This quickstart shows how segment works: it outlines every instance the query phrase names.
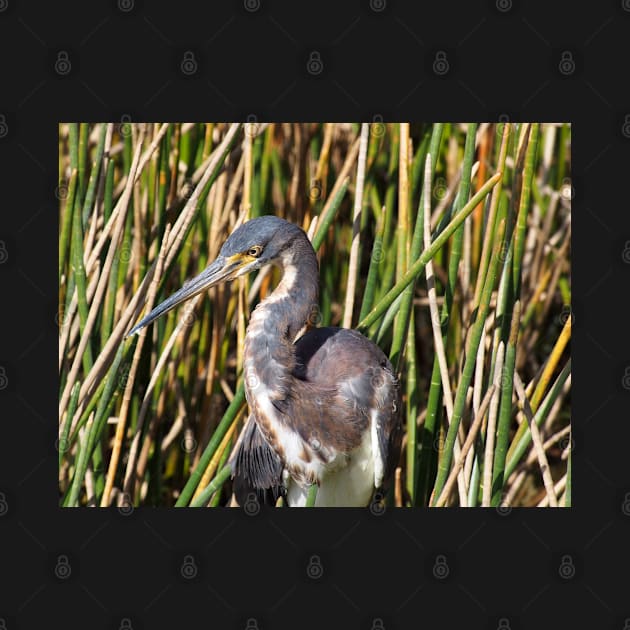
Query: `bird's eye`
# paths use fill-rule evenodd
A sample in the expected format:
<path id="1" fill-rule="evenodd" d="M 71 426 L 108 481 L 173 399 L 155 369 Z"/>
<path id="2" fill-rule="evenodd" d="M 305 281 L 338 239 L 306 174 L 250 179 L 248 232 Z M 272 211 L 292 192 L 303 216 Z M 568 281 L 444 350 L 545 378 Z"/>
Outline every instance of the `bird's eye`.
<path id="1" fill-rule="evenodd" d="M 253 257 L 256 258 L 260 255 L 262 251 L 262 247 L 258 246 L 254 246 L 247 251 L 248 255 Z"/>

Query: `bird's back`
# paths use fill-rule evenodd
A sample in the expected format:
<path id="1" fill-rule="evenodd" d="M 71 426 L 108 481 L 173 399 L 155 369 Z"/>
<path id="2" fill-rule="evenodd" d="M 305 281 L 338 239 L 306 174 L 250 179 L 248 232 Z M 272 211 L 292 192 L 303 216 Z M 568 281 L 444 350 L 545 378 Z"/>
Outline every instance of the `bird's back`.
<path id="1" fill-rule="evenodd" d="M 295 345 L 296 355 L 299 364 L 296 368 L 296 376 L 322 385 L 339 384 L 347 380 L 365 374 L 366 368 L 378 366 L 385 367 L 393 373 L 390 362 L 379 347 L 357 331 L 338 327 L 311 328 L 307 333 L 297 340 Z"/>

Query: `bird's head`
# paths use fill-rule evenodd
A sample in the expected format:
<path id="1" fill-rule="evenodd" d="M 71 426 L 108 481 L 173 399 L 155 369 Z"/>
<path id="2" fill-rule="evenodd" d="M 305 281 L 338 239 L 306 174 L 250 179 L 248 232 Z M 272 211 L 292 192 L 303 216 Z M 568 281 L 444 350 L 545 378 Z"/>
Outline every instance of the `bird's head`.
<path id="1" fill-rule="evenodd" d="M 130 336 L 186 300 L 191 298 L 205 290 L 222 282 L 226 282 L 270 264 L 281 264 L 283 253 L 292 246 L 296 238 L 305 237 L 301 228 L 278 217 L 267 215 L 250 220 L 239 227 L 230 235 L 223 245 L 217 258 L 199 275 L 185 283 L 183 287 L 157 306 L 127 333 L 126 337 Z"/>

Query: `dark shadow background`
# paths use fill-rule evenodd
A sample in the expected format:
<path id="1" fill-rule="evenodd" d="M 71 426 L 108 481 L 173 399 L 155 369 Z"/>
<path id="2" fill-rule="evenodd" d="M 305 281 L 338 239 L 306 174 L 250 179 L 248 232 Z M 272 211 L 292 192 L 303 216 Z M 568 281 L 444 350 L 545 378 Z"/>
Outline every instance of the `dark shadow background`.
<path id="1" fill-rule="evenodd" d="M 630 380 L 630 332 L 626 302 L 630 277 L 630 218 L 627 191 L 630 150 L 630 0 L 614 0 L 586 8 L 573 2 L 472 1 L 459 7 L 445 1 L 433 9 L 392 0 L 305 3 L 253 0 L 225 3 L 202 15 L 195 2 L 159 3 L 135 0 L 48 3 L 0 0 L 0 168 L 3 198 L 0 213 L 0 281 L 2 289 L 0 361 L 0 573 L 0 628 L 240 628 L 249 630 L 338 627 L 377 630 L 429 626 L 501 629 L 579 627 L 630 628 L 627 570 L 630 559 L 630 473 L 628 464 Z M 125 115 L 136 121 L 191 120 L 375 120 L 522 120 L 573 122 L 573 302 L 574 508 L 570 510 L 400 510 L 374 515 L 368 510 L 272 511 L 249 516 L 242 510 L 62 510 L 57 508 L 57 198 L 57 122 L 119 120 Z"/>

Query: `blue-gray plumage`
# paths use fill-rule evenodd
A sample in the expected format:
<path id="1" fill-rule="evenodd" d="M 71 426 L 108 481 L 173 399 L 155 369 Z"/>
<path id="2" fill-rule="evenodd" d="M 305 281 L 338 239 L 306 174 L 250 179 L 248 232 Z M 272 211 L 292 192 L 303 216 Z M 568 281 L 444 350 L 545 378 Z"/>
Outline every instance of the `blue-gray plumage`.
<path id="1" fill-rule="evenodd" d="M 305 505 L 309 485 L 318 483 L 316 506 L 364 506 L 369 504 L 374 492 L 388 482 L 399 457 L 401 436 L 399 387 L 390 363 L 379 347 L 356 331 L 332 327 L 312 328 L 318 313 L 318 262 L 312 246 L 302 228 L 277 217 L 263 216 L 243 224 L 231 234 L 210 266 L 142 319 L 128 334 L 132 334 L 181 302 L 220 282 L 230 280 L 269 264 L 280 267 L 283 276 L 273 293 L 261 302 L 252 313 L 246 335 L 244 353 L 244 381 L 250 413 L 231 461 L 235 495 L 241 504 L 252 492 L 267 503 L 284 494 L 290 506 Z"/>

